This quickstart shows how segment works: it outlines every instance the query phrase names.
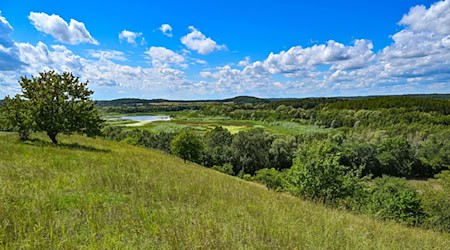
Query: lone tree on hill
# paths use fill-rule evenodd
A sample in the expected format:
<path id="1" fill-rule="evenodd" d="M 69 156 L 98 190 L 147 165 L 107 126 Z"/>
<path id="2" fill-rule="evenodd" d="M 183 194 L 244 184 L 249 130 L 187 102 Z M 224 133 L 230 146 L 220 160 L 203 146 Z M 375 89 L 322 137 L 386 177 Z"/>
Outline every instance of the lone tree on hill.
<path id="1" fill-rule="evenodd" d="M 76 132 L 92 136 L 99 134 L 103 122 L 96 108 L 94 103 L 89 97 L 94 93 L 87 88 L 88 81 L 84 82 L 80 82 L 79 77 L 75 77 L 72 73 L 66 72 L 60 74 L 54 71 L 46 71 L 30 79 L 22 76 L 19 82 L 22 88 L 22 94 L 17 95 L 12 99 L 8 97 L 5 100 L 6 114 L 5 116 L 12 129 L 26 135 L 25 140 L 30 131 L 45 131 L 54 144 L 57 144 L 57 135 L 60 133 L 69 133 Z M 24 117 L 17 116 L 17 113 L 21 113 Z M 25 130 L 27 133 L 20 132 Z"/>

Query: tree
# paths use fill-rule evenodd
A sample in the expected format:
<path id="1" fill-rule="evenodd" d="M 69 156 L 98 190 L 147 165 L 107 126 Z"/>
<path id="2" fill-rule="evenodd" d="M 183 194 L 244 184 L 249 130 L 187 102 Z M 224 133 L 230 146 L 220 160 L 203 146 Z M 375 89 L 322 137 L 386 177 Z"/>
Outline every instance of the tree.
<path id="1" fill-rule="evenodd" d="M 26 110 L 31 116 L 33 122 L 32 127 L 33 130 L 46 132 L 53 143 L 57 144 L 57 135 L 60 133 L 68 133 L 77 132 L 90 136 L 99 134 L 103 122 L 96 108 L 94 103 L 89 97 L 94 93 L 86 87 L 89 82 L 80 82 L 79 78 L 68 72 L 60 74 L 54 71 L 47 71 L 31 78 L 21 77 L 19 82 L 22 88 L 22 94 L 16 96 L 15 102 L 22 104 L 13 106 L 12 112 L 20 112 L 17 110 Z"/>
<path id="2" fill-rule="evenodd" d="M 8 97 L 10 96 L 6 96 L 4 101 L 4 105 L 2 105 L 3 113 L 3 119 L 5 123 L 6 129 L 13 131 L 18 132 L 21 140 L 29 140 L 29 135 L 32 130 L 33 122 L 31 114 L 29 107 L 29 103 L 21 99 L 19 95 L 17 95 L 13 98 Z"/>
<path id="3" fill-rule="evenodd" d="M 226 129 L 222 127 L 215 127 L 214 129 L 206 133 L 204 137 L 205 144 L 205 148 L 202 162 L 205 165 L 211 167 L 215 165 L 221 166 L 231 161 L 231 148 L 230 146 L 233 138 L 230 132 Z"/>
<path id="4" fill-rule="evenodd" d="M 177 135 L 174 138 L 171 142 L 170 147 L 173 154 L 178 156 L 182 158 L 185 162 L 188 160 L 194 162 L 198 162 L 200 158 L 203 149 L 203 145 L 199 138 L 189 131 L 186 130 L 181 132 Z"/>
<path id="5" fill-rule="evenodd" d="M 232 144 L 231 144 L 233 156 L 233 166 L 235 167 L 234 172 L 237 173 L 241 172 L 253 175 L 257 170 L 264 168 L 268 168 L 270 165 L 270 156 L 269 151 L 272 145 L 273 137 L 265 133 L 263 129 L 254 129 L 246 131 L 241 131 L 233 137 Z"/>
<path id="6" fill-rule="evenodd" d="M 328 141 L 315 141 L 310 143 L 306 143 L 299 147 L 293 166 L 287 173 L 288 188 L 292 193 L 316 200 L 319 200 L 325 203 L 332 203 L 338 199 L 349 197 L 353 195 L 354 191 L 358 189 L 360 184 L 359 173 L 347 167 L 340 164 L 341 158 L 341 153 L 336 144 Z"/>
<path id="7" fill-rule="evenodd" d="M 292 160 L 294 152 L 297 148 L 297 144 L 294 137 L 290 136 L 285 139 L 283 138 L 278 138 L 273 141 L 269 150 L 271 166 L 278 170 L 290 168 L 292 165 Z"/>
<path id="8" fill-rule="evenodd" d="M 381 142 L 377 149 L 377 159 L 381 166 L 383 174 L 391 175 L 392 176 L 407 177 L 411 176 L 412 172 L 412 167 L 415 161 L 414 152 L 411 146 L 406 139 L 402 138 L 388 138 Z"/>

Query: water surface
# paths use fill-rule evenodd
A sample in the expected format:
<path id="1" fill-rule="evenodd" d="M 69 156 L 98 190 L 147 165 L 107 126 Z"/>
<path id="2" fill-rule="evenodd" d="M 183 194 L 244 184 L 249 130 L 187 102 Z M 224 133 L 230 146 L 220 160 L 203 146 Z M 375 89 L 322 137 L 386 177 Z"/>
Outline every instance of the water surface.
<path id="1" fill-rule="evenodd" d="M 162 121 L 167 121 L 171 120 L 170 116 L 124 116 L 119 118 L 126 120 L 131 120 L 141 122 L 145 122 Z"/>

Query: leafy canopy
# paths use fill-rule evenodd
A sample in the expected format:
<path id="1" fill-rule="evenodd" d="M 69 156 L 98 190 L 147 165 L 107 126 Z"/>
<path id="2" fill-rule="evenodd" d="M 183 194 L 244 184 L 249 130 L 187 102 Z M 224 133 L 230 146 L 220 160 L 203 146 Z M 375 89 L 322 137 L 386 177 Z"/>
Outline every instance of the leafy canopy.
<path id="1" fill-rule="evenodd" d="M 183 131 L 175 136 L 170 145 L 171 151 L 174 155 L 176 155 L 180 157 L 186 161 L 186 160 L 194 162 L 199 162 L 203 148 L 203 145 L 199 138 L 191 132 L 187 131 Z"/>
<path id="2" fill-rule="evenodd" d="M 6 105 L 10 107 L 7 112 L 6 116 L 12 125 L 15 125 L 15 130 L 20 132 L 24 127 L 31 131 L 42 131 L 47 133 L 53 143 L 57 143 L 56 136 L 60 133 L 68 133 L 77 132 L 90 136 L 99 134 L 103 122 L 95 106 L 94 102 L 90 98 L 93 92 L 87 88 L 88 82 L 80 82 L 79 78 L 68 72 L 60 74 L 54 71 L 40 72 L 38 76 L 32 76 L 32 78 L 22 77 L 19 82 L 22 88 L 22 94 L 17 95 L 14 99 L 6 98 Z M 24 117 L 17 119 L 12 116 L 18 112 L 22 113 Z"/>

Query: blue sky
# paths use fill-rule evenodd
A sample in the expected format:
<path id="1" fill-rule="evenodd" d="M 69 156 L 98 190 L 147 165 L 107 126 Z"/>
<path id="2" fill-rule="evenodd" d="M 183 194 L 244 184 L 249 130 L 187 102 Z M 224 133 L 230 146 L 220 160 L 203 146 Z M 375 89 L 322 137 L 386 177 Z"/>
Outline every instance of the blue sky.
<path id="1" fill-rule="evenodd" d="M 262 97 L 294 97 L 421 93 L 450 93 L 450 1 L 282 1 L 196 1 L 192 3 L 185 1 L 89 1 L 79 0 L 75 5 L 46 0 L 30 1 L 1 0 L 0 8 L 0 96 L 12 95 L 21 90 L 17 82 L 21 75 L 33 75 L 44 70 L 71 71 L 85 80 L 89 80 L 96 99 L 108 99 L 124 97 L 190 99 L 224 98 L 239 95 L 254 95 Z"/>

